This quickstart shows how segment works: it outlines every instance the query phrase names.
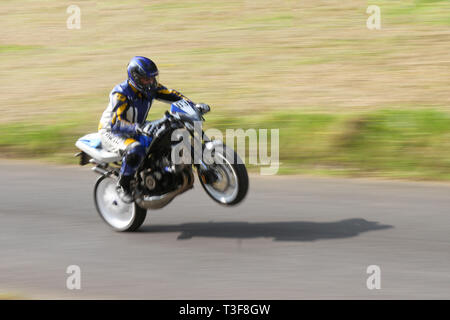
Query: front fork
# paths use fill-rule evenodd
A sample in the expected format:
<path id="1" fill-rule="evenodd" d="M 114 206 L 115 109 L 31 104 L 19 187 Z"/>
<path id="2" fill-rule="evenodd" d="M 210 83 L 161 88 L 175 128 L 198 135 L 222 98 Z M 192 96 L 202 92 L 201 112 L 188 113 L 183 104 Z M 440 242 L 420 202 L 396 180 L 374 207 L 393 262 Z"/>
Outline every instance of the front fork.
<path id="1" fill-rule="evenodd" d="M 196 134 L 192 134 L 193 145 L 191 145 L 192 162 L 197 171 L 200 178 L 204 184 L 211 184 L 217 181 L 218 177 L 215 170 L 213 165 L 209 164 L 209 165 L 203 161 L 203 153 L 205 148 L 213 148 L 215 141 L 211 141 L 204 133 L 202 129 L 202 135 L 203 139 L 201 140 Z M 201 148 L 195 148 L 195 146 L 201 146 Z"/>

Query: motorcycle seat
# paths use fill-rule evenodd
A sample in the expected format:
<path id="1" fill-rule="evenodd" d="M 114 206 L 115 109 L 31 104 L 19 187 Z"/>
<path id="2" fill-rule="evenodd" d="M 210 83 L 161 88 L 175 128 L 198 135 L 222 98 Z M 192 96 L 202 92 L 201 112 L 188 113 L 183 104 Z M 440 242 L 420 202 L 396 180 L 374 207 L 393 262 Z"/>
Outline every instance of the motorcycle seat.
<path id="1" fill-rule="evenodd" d="M 91 133 L 79 138 L 75 144 L 77 147 L 97 161 L 104 163 L 108 163 L 120 161 L 123 158 L 120 154 L 108 151 L 102 148 L 101 143 L 100 135 L 97 131 L 96 133 Z"/>

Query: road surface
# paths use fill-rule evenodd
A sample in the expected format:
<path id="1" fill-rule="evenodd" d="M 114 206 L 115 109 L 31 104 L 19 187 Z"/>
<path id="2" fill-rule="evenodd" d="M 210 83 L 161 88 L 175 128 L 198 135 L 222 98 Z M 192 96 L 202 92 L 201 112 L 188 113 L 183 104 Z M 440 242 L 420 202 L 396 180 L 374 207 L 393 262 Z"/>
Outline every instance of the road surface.
<path id="1" fill-rule="evenodd" d="M 52 166 L 23 162 L 0 161 L 0 260 L 0 292 L 28 298 L 65 299 L 258 299 L 450 299 L 450 184 L 299 177 L 267 177 L 251 176 L 249 194 L 244 203 L 234 208 L 224 208 L 212 201 L 198 184 L 194 189 L 178 197 L 166 208 L 148 213 L 146 221 L 138 233 L 118 233 L 113 231 L 100 219 L 93 205 L 92 188 L 97 176 L 88 167 Z M 76 264 L 81 270 L 81 290 L 67 290 L 67 268 Z M 381 289 L 367 289 L 367 268 L 372 265 L 379 266 Z"/>

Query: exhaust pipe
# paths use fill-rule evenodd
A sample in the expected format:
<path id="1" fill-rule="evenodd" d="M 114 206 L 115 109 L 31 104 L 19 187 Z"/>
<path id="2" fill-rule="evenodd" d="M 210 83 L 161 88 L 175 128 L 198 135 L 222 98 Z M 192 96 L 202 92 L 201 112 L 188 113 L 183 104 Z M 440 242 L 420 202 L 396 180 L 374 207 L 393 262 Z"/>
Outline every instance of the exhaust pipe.
<path id="1" fill-rule="evenodd" d="M 146 196 L 142 198 L 136 200 L 136 203 L 141 207 L 145 209 L 159 209 L 165 206 L 170 202 L 178 195 L 186 191 L 192 187 L 194 179 L 191 171 L 188 177 L 187 173 L 183 173 L 183 182 L 182 186 L 178 189 L 168 193 L 158 196 L 149 196 L 151 197 Z"/>
<path id="2" fill-rule="evenodd" d="M 98 166 L 96 166 L 92 168 L 93 171 L 101 175 L 102 175 L 106 176 L 111 174 L 111 172 L 107 170 L 105 170 L 105 169 Z"/>

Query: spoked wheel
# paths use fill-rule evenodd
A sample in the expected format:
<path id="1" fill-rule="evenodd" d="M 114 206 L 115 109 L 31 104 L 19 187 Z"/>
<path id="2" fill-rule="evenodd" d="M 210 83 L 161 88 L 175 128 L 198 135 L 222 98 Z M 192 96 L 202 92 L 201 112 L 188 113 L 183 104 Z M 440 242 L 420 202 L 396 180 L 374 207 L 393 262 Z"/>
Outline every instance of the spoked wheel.
<path id="1" fill-rule="evenodd" d="M 98 213 L 105 222 L 117 231 L 135 231 L 141 226 L 145 219 L 146 215 L 146 210 L 133 203 L 128 204 L 122 201 L 116 191 L 117 179 L 110 176 L 101 176 L 97 181 L 94 190 L 94 200 Z"/>
<path id="2" fill-rule="evenodd" d="M 240 203 L 245 197 L 247 193 L 249 184 L 247 171 L 245 166 L 235 152 L 224 145 L 220 146 L 226 151 L 225 155 L 221 152 L 217 153 L 216 157 L 219 161 L 216 163 L 208 165 L 209 170 L 205 172 L 198 171 L 200 181 L 204 189 L 213 200 L 223 205 L 231 206 Z"/>

